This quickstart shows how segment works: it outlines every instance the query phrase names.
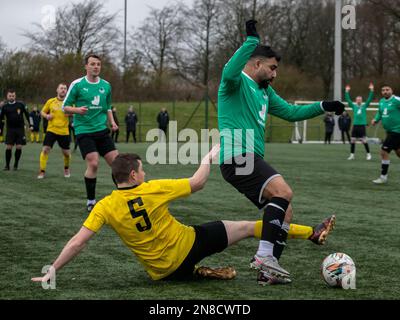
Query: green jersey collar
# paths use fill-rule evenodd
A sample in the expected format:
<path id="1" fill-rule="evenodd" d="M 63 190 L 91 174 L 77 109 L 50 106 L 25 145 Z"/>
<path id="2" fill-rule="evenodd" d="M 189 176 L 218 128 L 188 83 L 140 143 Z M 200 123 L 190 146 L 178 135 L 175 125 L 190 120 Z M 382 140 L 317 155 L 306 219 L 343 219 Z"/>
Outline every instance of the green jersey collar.
<path id="1" fill-rule="evenodd" d="M 248 74 L 243 71 L 242 72 L 243 74 L 252 81 L 258 85 L 256 81 L 253 80 Z"/>
<path id="2" fill-rule="evenodd" d="M 100 78 L 99 76 L 97 82 L 92 82 L 88 80 L 87 76 L 84 77 L 87 83 L 88 82 L 90 84 L 99 84 L 101 79 Z"/>

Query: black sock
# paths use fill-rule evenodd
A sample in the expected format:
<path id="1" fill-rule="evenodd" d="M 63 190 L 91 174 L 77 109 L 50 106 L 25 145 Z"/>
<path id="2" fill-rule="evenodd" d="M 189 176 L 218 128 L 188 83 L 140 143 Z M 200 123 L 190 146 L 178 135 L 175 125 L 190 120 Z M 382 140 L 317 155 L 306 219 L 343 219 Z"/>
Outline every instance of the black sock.
<path id="1" fill-rule="evenodd" d="M 286 241 L 288 236 L 289 226 L 288 224 L 284 223 L 283 222 L 283 226 L 280 231 L 279 236 L 275 243 L 274 244 L 273 253 L 274 257 L 275 257 L 279 260 L 286 245 Z"/>
<path id="2" fill-rule="evenodd" d="M 275 252 L 275 244 L 281 237 L 280 235 L 286 211 L 289 205 L 289 201 L 283 198 L 277 197 L 273 197 L 267 206 L 264 211 L 262 232 L 261 236 L 261 240 L 270 242 L 270 243 L 274 244 L 274 254 Z M 283 247 L 280 253 L 282 253 Z"/>
<path id="3" fill-rule="evenodd" d="M 365 143 L 364 146 L 366 150 L 367 153 L 370 153 L 369 144 L 367 143 Z"/>
<path id="4" fill-rule="evenodd" d="M 389 167 L 390 164 L 388 163 L 384 163 L 382 162 L 381 168 L 382 166 L 381 174 L 383 175 L 387 175 Z"/>
<path id="5" fill-rule="evenodd" d="M 355 143 L 351 143 L 351 153 L 354 154 L 355 152 Z"/>
<path id="6" fill-rule="evenodd" d="M 10 165 L 10 163 L 12 155 L 12 150 L 10 149 L 6 149 L 5 155 L 6 157 L 6 167 L 9 167 Z"/>
<path id="7" fill-rule="evenodd" d="M 87 195 L 87 199 L 90 200 L 95 200 L 95 196 L 96 182 L 97 179 L 95 178 L 89 178 L 85 177 L 85 182 Z"/>
<path id="8" fill-rule="evenodd" d="M 19 161 L 21 157 L 22 151 L 21 149 L 16 149 L 15 152 L 15 158 L 14 167 L 17 168 L 18 166 Z"/>

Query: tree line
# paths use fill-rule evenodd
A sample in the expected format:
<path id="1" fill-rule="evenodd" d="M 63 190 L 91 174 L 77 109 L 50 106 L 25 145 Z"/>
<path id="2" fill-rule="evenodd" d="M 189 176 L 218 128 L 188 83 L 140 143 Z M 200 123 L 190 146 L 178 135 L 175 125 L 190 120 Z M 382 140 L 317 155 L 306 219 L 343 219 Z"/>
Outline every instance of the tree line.
<path id="1" fill-rule="evenodd" d="M 58 82 L 70 82 L 83 74 L 83 57 L 90 52 L 95 52 L 103 57 L 103 77 L 113 84 L 113 100 L 118 101 L 193 100 L 202 98 L 206 89 L 212 98 L 216 98 L 221 72 L 224 65 L 245 39 L 245 21 L 252 17 L 259 21 L 257 26 L 263 43 L 270 45 L 283 57 L 274 86 L 282 96 L 288 99 L 324 99 L 332 97 L 334 53 L 334 24 L 335 4 L 333 0 L 194 0 L 191 6 L 179 1 L 173 2 L 160 9 L 152 8 L 140 25 L 128 31 L 128 43 L 127 58 L 123 60 L 123 35 L 117 24 L 118 13 L 108 13 L 102 4 L 94 0 L 77 2 L 57 9 L 55 24 L 51 29 L 35 23 L 24 35 L 30 42 L 23 50 L 10 50 L 0 38 L 0 89 L 14 88 L 25 100 L 39 102 L 54 94 Z M 400 90 L 399 74 L 400 70 L 400 8 L 395 0 L 352 0 L 343 3 L 356 5 L 356 29 L 343 30 L 343 83 L 351 83 L 354 93 L 364 94 L 370 80 L 377 85 L 388 83 Z"/>

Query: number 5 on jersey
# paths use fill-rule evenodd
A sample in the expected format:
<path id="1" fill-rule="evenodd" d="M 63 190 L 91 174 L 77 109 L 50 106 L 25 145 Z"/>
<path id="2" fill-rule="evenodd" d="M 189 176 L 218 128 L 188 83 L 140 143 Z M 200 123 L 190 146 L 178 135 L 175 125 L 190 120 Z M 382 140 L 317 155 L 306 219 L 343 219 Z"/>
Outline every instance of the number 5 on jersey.
<path id="1" fill-rule="evenodd" d="M 140 233 L 151 229 L 152 225 L 146 210 L 142 209 L 137 211 L 134 208 L 134 204 L 138 204 L 139 208 L 140 207 L 144 205 L 141 197 L 134 199 L 127 202 L 132 218 L 138 218 L 142 216 L 145 222 L 145 225 L 143 226 L 139 223 L 136 224 L 136 227 Z"/>

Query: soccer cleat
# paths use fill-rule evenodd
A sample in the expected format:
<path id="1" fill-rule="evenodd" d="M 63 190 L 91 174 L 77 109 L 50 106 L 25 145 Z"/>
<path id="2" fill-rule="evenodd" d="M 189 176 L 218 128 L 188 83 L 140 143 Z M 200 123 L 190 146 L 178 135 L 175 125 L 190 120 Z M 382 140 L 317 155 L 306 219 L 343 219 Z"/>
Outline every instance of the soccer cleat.
<path id="1" fill-rule="evenodd" d="M 14 171 L 18 171 L 18 167 L 16 166 L 14 166 L 13 169 Z"/>
<path id="2" fill-rule="evenodd" d="M 266 273 L 271 277 L 284 278 L 288 278 L 290 277 L 290 273 L 284 269 L 279 265 L 278 261 L 275 257 L 271 256 L 261 257 L 256 254 L 253 258 L 250 263 L 250 268 L 260 271 L 264 271 Z"/>
<path id="3" fill-rule="evenodd" d="M 336 217 L 337 216 L 333 215 L 323 220 L 323 222 L 313 227 L 313 232 L 311 236 L 308 239 L 318 245 L 324 245 L 326 241 L 329 234 L 334 228 L 336 220 Z"/>
<path id="4" fill-rule="evenodd" d="M 372 158 L 372 156 L 369 152 L 366 157 L 366 160 L 371 160 Z"/>
<path id="5" fill-rule="evenodd" d="M 70 169 L 64 169 L 64 177 L 66 178 L 70 178 L 71 174 L 70 173 Z"/>
<path id="6" fill-rule="evenodd" d="M 5 166 L 3 170 L 4 171 L 10 171 L 10 167 L 9 166 Z"/>
<path id="7" fill-rule="evenodd" d="M 350 154 L 350 156 L 346 159 L 349 160 L 354 160 L 355 158 L 354 154 Z"/>
<path id="8" fill-rule="evenodd" d="M 286 278 L 272 276 L 267 272 L 260 270 L 257 275 L 257 283 L 260 285 L 264 286 L 269 285 L 284 284 L 288 284 L 292 282 L 291 278 L 285 277 Z"/>
<path id="9" fill-rule="evenodd" d="M 200 267 L 196 267 L 194 274 L 198 276 L 198 277 L 211 279 L 230 280 L 235 278 L 237 273 L 233 267 L 227 267 L 213 268 L 201 266 Z"/>
<path id="10" fill-rule="evenodd" d="M 45 171 L 40 171 L 37 177 L 37 179 L 44 179 L 45 175 Z"/>
<path id="11" fill-rule="evenodd" d="M 87 212 L 90 213 L 93 209 L 96 204 L 95 200 L 94 202 L 87 203 Z"/>
<path id="12" fill-rule="evenodd" d="M 384 177 L 382 176 L 377 179 L 372 181 L 374 184 L 383 184 L 387 183 L 387 177 Z"/>

